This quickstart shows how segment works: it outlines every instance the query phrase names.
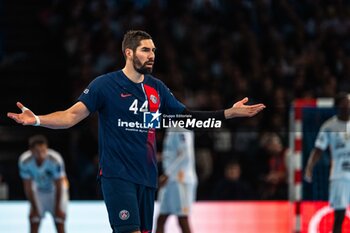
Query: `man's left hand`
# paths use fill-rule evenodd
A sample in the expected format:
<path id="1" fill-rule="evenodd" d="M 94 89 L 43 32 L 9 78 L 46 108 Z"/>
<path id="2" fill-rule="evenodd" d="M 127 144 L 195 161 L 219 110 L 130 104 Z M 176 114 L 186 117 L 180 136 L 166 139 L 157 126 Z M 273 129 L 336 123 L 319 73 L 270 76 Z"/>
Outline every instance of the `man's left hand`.
<path id="1" fill-rule="evenodd" d="M 255 115 L 261 111 L 266 107 L 265 105 L 260 103 L 261 104 L 249 105 L 244 105 L 248 102 L 248 98 L 246 96 L 245 98 L 235 103 L 231 108 L 227 109 L 224 111 L 225 117 L 226 119 L 230 119 L 236 117 L 251 117 Z"/>

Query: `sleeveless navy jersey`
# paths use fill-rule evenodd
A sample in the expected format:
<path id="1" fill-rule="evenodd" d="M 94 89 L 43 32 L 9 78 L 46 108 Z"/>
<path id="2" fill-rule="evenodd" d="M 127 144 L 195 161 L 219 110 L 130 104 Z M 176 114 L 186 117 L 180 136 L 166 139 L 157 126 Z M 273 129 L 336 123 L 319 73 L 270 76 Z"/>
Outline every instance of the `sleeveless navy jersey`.
<path id="1" fill-rule="evenodd" d="M 182 113 L 185 107 L 171 93 L 164 83 L 150 75 L 145 75 L 143 83 L 135 83 L 128 79 L 122 70 L 113 72 L 108 73 L 98 77 L 90 83 L 78 99 L 86 106 L 91 113 L 98 112 L 99 118 L 99 143 L 100 165 L 100 175 L 107 177 L 116 177 L 127 180 L 131 182 L 151 187 L 157 187 L 157 169 L 155 135 L 155 130 L 160 122 L 159 114 L 177 114 Z"/>

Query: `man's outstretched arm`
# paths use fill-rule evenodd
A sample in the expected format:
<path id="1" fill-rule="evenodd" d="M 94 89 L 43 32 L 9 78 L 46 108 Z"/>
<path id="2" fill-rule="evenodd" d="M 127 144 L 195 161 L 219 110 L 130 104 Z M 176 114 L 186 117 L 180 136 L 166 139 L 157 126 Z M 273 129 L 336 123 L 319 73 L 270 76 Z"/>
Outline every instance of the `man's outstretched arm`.
<path id="1" fill-rule="evenodd" d="M 90 113 L 86 106 L 82 102 L 78 102 L 68 109 L 63 111 L 59 111 L 45 115 L 41 115 L 39 116 L 35 115 L 32 111 L 19 102 L 17 102 L 17 107 L 21 109 L 22 113 L 10 113 L 12 112 L 6 113 L 8 117 L 14 120 L 18 123 L 24 125 L 33 125 L 40 126 L 53 129 L 62 129 L 69 128 L 73 126 L 88 116 Z"/>
<path id="2" fill-rule="evenodd" d="M 248 98 L 246 96 L 245 98 L 235 103 L 231 108 L 224 110 L 224 113 L 225 119 L 229 119 L 237 117 L 251 117 L 255 115 L 261 111 L 265 108 L 265 105 L 263 104 L 248 105 L 244 105 L 248 102 Z"/>
<path id="3" fill-rule="evenodd" d="M 232 107 L 224 110 L 212 111 L 194 111 L 186 109 L 183 112 L 183 114 L 189 114 L 194 118 L 202 120 L 206 120 L 210 118 L 214 118 L 218 120 L 222 120 L 234 118 L 239 117 L 251 117 L 255 115 L 261 111 L 265 108 L 265 104 L 245 105 L 248 101 L 248 100 L 247 96 L 245 98 L 241 100 L 236 102 Z"/>

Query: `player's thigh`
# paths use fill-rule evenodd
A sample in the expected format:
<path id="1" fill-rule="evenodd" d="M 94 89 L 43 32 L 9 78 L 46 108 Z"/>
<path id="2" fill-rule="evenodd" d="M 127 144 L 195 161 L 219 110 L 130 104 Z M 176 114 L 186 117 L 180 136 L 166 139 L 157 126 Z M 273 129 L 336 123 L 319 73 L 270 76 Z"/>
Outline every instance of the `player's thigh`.
<path id="1" fill-rule="evenodd" d="M 56 192 L 52 191 L 54 192 L 42 193 L 41 192 L 40 199 L 42 200 L 42 204 L 44 212 L 48 211 L 52 216 L 55 216 L 56 198 Z M 69 200 L 69 194 L 68 189 L 63 189 L 62 192 L 60 201 L 60 205 L 59 207 L 62 212 L 66 214 L 68 204 Z"/>
<path id="2" fill-rule="evenodd" d="M 181 212 L 180 212 L 176 215 L 181 216 L 186 216 L 190 213 L 192 205 L 195 200 L 196 194 L 196 189 L 197 185 L 193 183 L 187 183 L 183 184 L 178 184 L 179 193 L 181 208 Z"/>
<path id="3" fill-rule="evenodd" d="M 115 232 L 131 232 L 139 230 L 141 225 L 139 213 L 139 206 L 137 195 L 137 185 L 133 183 L 119 179 L 115 178 L 111 178 L 101 177 L 101 187 L 105 203 L 107 208 L 110 224 Z"/>
<path id="4" fill-rule="evenodd" d="M 350 203 L 350 181 L 344 180 L 331 180 L 330 183 L 329 200 L 332 207 L 337 210 L 342 209 L 346 209 L 347 207 Z"/>
<path id="5" fill-rule="evenodd" d="M 158 196 L 158 200 L 160 205 L 159 210 L 160 214 L 168 215 L 173 213 L 177 202 L 178 198 L 178 194 L 177 190 L 174 186 L 174 183 L 172 182 L 168 182 L 166 185 L 159 189 Z M 173 191 L 175 190 L 176 192 Z"/>
<path id="6" fill-rule="evenodd" d="M 65 214 L 67 213 L 67 209 L 69 201 L 69 190 L 65 188 L 64 187 L 63 192 L 61 197 L 60 206 L 61 211 L 65 213 Z"/>
<path id="7" fill-rule="evenodd" d="M 189 214 L 191 206 L 195 198 L 196 192 L 196 184 L 187 184 L 175 182 L 172 182 L 167 184 L 164 188 L 161 189 L 159 193 L 160 209 L 160 214 L 172 214 L 180 216 L 185 216 Z"/>
<path id="8" fill-rule="evenodd" d="M 138 190 L 138 198 L 139 202 L 140 218 L 141 223 L 140 228 L 141 232 L 151 232 L 152 230 L 153 223 L 154 205 L 156 189 L 154 188 L 148 187 L 142 186 L 144 185 L 139 185 Z"/>
<path id="9" fill-rule="evenodd" d="M 46 211 L 47 212 L 52 212 L 54 204 L 54 196 L 55 198 L 54 192 L 49 192 L 35 191 L 35 195 L 34 193 L 35 198 L 34 199 L 37 205 L 40 217 L 44 217 Z"/>

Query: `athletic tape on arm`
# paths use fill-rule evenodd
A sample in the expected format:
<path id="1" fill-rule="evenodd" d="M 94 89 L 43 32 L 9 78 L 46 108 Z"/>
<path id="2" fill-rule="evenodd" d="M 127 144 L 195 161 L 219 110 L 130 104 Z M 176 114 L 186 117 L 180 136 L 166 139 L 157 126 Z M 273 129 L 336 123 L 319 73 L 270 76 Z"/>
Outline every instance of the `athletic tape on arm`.
<path id="1" fill-rule="evenodd" d="M 40 126 L 40 122 L 41 124 L 40 119 L 37 115 L 36 116 L 33 112 L 34 116 L 34 117 L 36 121 L 34 125 L 32 126 Z M 22 113 L 28 110 L 31 111 L 29 108 L 23 106 L 21 109 Z"/>
<path id="2" fill-rule="evenodd" d="M 37 115 L 34 114 L 34 116 L 36 120 L 35 124 L 33 125 L 36 126 L 40 126 L 40 122 L 41 124 L 40 119 Z"/>

